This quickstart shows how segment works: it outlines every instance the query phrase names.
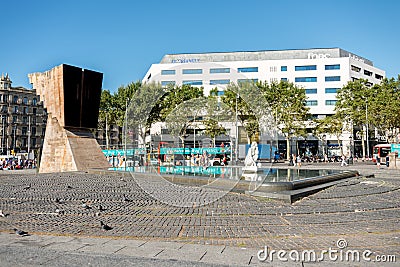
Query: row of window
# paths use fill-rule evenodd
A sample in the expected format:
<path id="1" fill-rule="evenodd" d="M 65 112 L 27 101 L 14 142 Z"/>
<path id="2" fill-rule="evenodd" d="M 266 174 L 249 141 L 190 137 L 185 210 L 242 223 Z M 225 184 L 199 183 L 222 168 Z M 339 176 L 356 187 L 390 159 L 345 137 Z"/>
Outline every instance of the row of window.
<path id="1" fill-rule="evenodd" d="M 317 77 L 296 77 L 294 82 L 317 82 Z M 210 80 L 210 85 L 226 85 L 232 82 L 228 79 L 221 79 L 219 80 Z M 203 81 L 201 80 L 185 80 L 181 83 L 183 84 L 196 85 L 203 85 Z M 342 77 L 338 76 L 326 76 L 325 78 L 325 82 L 327 82 L 340 81 Z M 169 80 L 163 80 L 165 81 L 161 81 L 161 85 L 164 86 L 171 85 L 175 85 L 176 83 L 175 81 Z M 237 81 L 238 83 L 247 82 L 256 82 L 259 80 L 257 79 L 238 79 Z M 289 79 L 285 78 L 281 78 L 282 81 L 286 81 Z M 277 80 L 275 77 L 271 82 Z"/>
<path id="2" fill-rule="evenodd" d="M 338 93 L 336 92 L 340 89 L 338 88 L 325 88 L 325 93 L 327 94 L 334 93 Z M 317 88 L 311 88 L 309 89 L 305 89 L 306 94 L 317 94 Z"/>
<path id="3" fill-rule="evenodd" d="M 318 105 L 318 101 L 316 100 L 307 100 L 306 102 L 306 106 L 316 106 Z M 328 106 L 332 106 L 336 105 L 337 100 L 325 100 L 325 105 Z"/>
<path id="4" fill-rule="evenodd" d="M 29 110 L 28 107 L 24 107 L 14 106 L 12 110 L 12 113 L 18 113 L 21 109 L 22 114 L 28 114 Z M 0 110 L 2 113 L 7 112 L 8 112 L 8 106 L 4 105 L 2 105 Z M 36 115 L 37 111 L 37 108 L 32 108 L 32 114 L 35 115 Z"/>
<path id="5" fill-rule="evenodd" d="M 351 70 L 355 72 L 361 72 L 361 67 L 355 66 L 356 65 L 351 65 Z M 364 69 L 364 75 L 372 77 L 373 74 L 374 73 L 368 70 Z M 382 80 L 383 78 L 383 76 L 379 74 L 375 73 L 375 78 L 379 80 Z"/>
<path id="6" fill-rule="evenodd" d="M 295 82 L 317 82 L 317 77 L 296 77 L 295 80 Z M 325 82 L 340 81 L 341 79 L 341 77 L 339 76 L 325 76 Z"/>
<path id="7" fill-rule="evenodd" d="M 1 95 L 0 93 L 0 101 L 4 103 L 8 103 L 9 99 L 9 95 L 3 94 L 5 95 Z M 12 99 L 12 103 L 17 104 L 19 104 L 19 101 L 20 99 L 18 95 L 14 95 Z M 28 97 L 23 97 L 21 103 L 27 105 L 29 104 L 29 100 Z M 33 106 L 34 105 L 37 105 L 37 98 L 33 98 L 31 102 Z"/>
<path id="8" fill-rule="evenodd" d="M 244 67 L 240 68 L 237 68 L 237 72 L 240 73 L 258 72 L 258 67 Z M 303 66 L 295 66 L 295 71 L 317 70 L 317 66 L 315 65 L 307 65 Z M 210 74 L 223 73 L 230 73 L 230 68 L 211 68 L 209 71 Z M 183 69 L 181 74 L 203 74 L 203 69 Z M 325 70 L 337 70 L 341 69 L 339 64 L 334 64 L 336 65 L 325 65 Z M 162 70 L 160 75 L 174 75 L 176 74 L 176 70 Z M 274 66 L 270 68 L 271 73 L 276 71 L 276 66 Z M 287 66 L 281 66 L 281 71 L 287 71 Z"/>
<path id="9" fill-rule="evenodd" d="M 209 83 L 211 85 L 227 85 L 231 83 L 230 79 L 222 79 L 220 80 L 210 80 Z M 183 80 L 182 83 L 184 85 L 203 85 L 203 81 L 201 80 Z M 176 83 L 175 81 L 169 80 L 163 80 L 165 81 L 161 81 L 161 85 L 164 86 L 173 85 L 173 87 Z M 237 83 L 254 82 L 258 82 L 258 79 L 239 79 L 238 78 Z"/>

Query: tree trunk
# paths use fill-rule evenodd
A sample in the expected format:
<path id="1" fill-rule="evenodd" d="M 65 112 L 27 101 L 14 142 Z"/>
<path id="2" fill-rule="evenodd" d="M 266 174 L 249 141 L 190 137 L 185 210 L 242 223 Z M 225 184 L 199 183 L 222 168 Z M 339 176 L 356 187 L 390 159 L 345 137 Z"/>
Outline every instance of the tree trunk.
<path id="1" fill-rule="evenodd" d="M 290 160 L 290 148 L 291 150 L 290 144 L 290 140 L 289 136 L 286 137 L 287 145 L 287 160 Z"/>

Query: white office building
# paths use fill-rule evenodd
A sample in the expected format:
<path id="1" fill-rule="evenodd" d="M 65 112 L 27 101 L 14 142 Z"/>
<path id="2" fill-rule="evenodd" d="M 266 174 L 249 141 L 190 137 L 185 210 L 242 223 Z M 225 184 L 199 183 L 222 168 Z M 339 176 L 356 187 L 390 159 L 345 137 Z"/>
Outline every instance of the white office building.
<path id="1" fill-rule="evenodd" d="M 247 80 L 272 82 L 282 80 L 287 80 L 305 89 L 307 97 L 307 104 L 310 108 L 310 113 L 317 117 L 333 114 L 336 101 L 336 91 L 348 82 L 358 79 L 366 79 L 372 84 L 380 83 L 385 76 L 385 71 L 375 67 L 372 61 L 339 48 L 320 48 L 316 49 L 276 50 L 246 52 L 195 53 L 191 54 L 168 54 L 163 57 L 160 63 L 152 64 L 142 82 L 159 82 L 163 85 L 172 84 L 178 85 L 187 84 L 203 87 L 206 95 L 212 89 L 217 87 L 221 95 L 226 86 L 232 82 L 236 83 Z"/>

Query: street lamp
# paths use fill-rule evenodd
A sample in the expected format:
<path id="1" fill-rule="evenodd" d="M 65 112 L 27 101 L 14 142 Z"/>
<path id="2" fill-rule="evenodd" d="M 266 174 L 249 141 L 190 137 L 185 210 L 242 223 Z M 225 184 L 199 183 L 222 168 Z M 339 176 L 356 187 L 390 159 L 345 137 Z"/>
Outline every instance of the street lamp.
<path id="1" fill-rule="evenodd" d="M 235 130 L 236 128 L 235 135 L 235 164 L 237 164 L 238 160 L 238 127 L 238 103 L 239 95 L 238 91 L 236 95 L 235 112 Z"/>
<path id="2" fill-rule="evenodd" d="M 369 136 L 368 119 L 368 100 L 367 98 L 365 99 L 366 105 L 366 115 L 365 113 L 366 119 L 366 140 L 367 148 L 367 152 L 366 154 L 369 159 Z"/>

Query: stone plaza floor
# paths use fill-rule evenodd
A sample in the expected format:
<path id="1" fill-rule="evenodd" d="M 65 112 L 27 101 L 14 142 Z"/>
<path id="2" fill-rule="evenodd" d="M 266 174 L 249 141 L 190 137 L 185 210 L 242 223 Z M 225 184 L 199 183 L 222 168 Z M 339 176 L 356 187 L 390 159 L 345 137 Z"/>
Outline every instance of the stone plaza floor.
<path id="1" fill-rule="evenodd" d="M 399 262 L 400 252 L 400 169 L 377 168 L 371 163 L 359 163 L 345 167 L 340 167 L 340 163 L 305 164 L 300 168 L 319 169 L 344 168 L 358 170 L 361 176 L 345 180 L 339 184 L 304 198 L 292 204 L 288 204 L 277 200 L 259 198 L 237 193 L 229 193 L 219 196 L 217 190 L 196 188 L 174 185 L 166 186 L 156 181 L 151 185 L 157 196 L 178 196 L 174 200 L 178 205 L 171 206 L 153 197 L 140 187 L 130 175 L 118 173 L 97 174 L 93 173 L 72 173 L 38 174 L 31 172 L 0 172 L 0 209 L 6 216 L 0 218 L 0 239 L 9 239 L 14 228 L 28 231 L 32 236 L 55 237 L 69 239 L 81 238 L 105 240 L 122 244 L 126 242 L 152 243 L 165 242 L 181 248 L 189 245 L 216 248 L 220 251 L 228 250 L 237 251 L 230 256 L 228 261 L 206 261 L 211 254 L 207 252 L 192 260 L 199 262 L 245 265 L 261 263 L 257 260 L 257 252 L 267 246 L 271 250 L 311 250 L 320 251 L 338 247 L 340 242 L 340 249 L 364 251 L 369 250 L 373 252 L 372 258 L 378 255 L 395 255 Z M 191 206 L 183 205 L 179 208 L 179 200 L 195 203 L 199 195 L 206 199 L 217 199 L 208 204 Z M 235 261 L 233 256 L 241 251 L 247 256 L 241 261 Z M 105 232 L 100 226 L 100 220 L 113 228 Z M 162 250 L 159 255 L 168 258 L 167 250 Z M 114 249 L 125 250 L 122 245 Z M 277 167 L 287 167 L 278 163 Z M 174 256 L 171 251 L 170 259 Z"/>

